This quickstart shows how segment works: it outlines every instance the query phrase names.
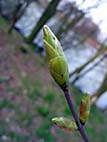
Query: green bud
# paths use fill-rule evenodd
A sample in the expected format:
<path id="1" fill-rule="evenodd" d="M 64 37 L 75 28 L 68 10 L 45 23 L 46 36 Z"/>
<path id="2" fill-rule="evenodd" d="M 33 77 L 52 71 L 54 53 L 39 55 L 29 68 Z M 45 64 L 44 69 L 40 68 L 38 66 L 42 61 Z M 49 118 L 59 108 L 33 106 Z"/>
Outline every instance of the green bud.
<path id="1" fill-rule="evenodd" d="M 46 53 L 46 58 L 49 68 L 51 74 L 53 78 L 54 78 L 58 85 L 62 87 L 63 85 L 67 85 L 68 83 L 69 78 L 68 69 L 68 65 L 63 51 L 59 41 L 58 40 L 54 34 L 50 29 L 48 26 L 44 25 L 43 29 L 44 33 L 44 45 Z"/>
<path id="2" fill-rule="evenodd" d="M 82 124 L 85 124 L 88 118 L 90 111 L 90 96 L 87 92 L 85 95 L 84 93 L 82 100 L 81 99 L 80 110 L 80 120 Z"/>
<path id="3" fill-rule="evenodd" d="M 52 118 L 52 122 L 57 125 L 57 126 L 66 130 L 71 131 L 78 130 L 78 128 L 75 122 L 76 121 L 71 120 L 67 118 L 61 117 L 54 117 L 56 118 Z"/>

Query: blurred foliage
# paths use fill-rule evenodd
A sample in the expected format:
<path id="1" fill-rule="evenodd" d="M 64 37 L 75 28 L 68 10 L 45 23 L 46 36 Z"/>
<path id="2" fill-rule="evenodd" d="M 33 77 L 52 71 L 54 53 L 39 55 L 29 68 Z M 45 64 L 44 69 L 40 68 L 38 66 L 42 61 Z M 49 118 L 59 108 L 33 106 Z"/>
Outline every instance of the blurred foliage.
<path id="1" fill-rule="evenodd" d="M 55 93 L 51 90 L 47 90 L 47 94 L 44 96 L 44 100 L 50 104 L 54 101 Z"/>
<path id="2" fill-rule="evenodd" d="M 37 110 L 41 116 L 46 116 L 44 117 L 48 116 L 49 112 L 49 107 L 45 106 L 39 106 L 37 109 Z"/>
<path id="3" fill-rule="evenodd" d="M 51 125 L 50 121 L 45 120 L 47 121 L 44 122 L 46 123 L 42 122 L 39 128 L 35 130 L 37 131 L 35 131 L 37 135 L 38 137 L 39 135 L 39 137 L 44 139 L 45 142 L 50 142 L 55 140 L 56 139 L 54 135 L 53 134 L 52 135 L 50 131 Z"/>

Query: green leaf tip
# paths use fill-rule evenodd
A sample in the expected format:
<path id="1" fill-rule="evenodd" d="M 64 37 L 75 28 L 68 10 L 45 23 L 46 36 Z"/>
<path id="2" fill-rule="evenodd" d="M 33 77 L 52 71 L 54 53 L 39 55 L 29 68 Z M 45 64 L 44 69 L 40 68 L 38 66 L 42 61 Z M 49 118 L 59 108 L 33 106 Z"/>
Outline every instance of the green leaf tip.
<path id="1" fill-rule="evenodd" d="M 51 30 L 47 25 L 44 25 L 43 29 L 44 35 L 44 45 L 46 53 L 46 59 L 49 67 L 50 73 L 56 82 L 60 87 L 68 85 L 69 76 L 68 71 L 68 65 L 63 51 L 60 43 L 57 38 Z"/>
<path id="2" fill-rule="evenodd" d="M 57 126 L 61 128 L 69 131 L 73 131 L 78 130 L 78 128 L 75 122 L 75 121 L 69 119 L 64 117 L 54 117 L 56 118 L 52 118 L 52 122 L 57 125 Z"/>

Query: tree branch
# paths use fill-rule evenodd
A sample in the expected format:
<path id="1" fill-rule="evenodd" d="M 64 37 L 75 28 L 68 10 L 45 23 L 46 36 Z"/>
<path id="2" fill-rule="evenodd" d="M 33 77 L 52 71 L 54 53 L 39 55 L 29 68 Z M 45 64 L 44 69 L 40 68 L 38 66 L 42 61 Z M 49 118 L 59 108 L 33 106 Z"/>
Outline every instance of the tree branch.
<path id="1" fill-rule="evenodd" d="M 80 122 L 80 121 L 76 112 L 75 111 L 72 99 L 70 94 L 68 88 L 62 88 L 66 98 L 68 104 L 73 116 L 76 123 L 78 127 L 78 129 L 85 142 L 89 142 L 89 139 L 85 130 L 84 129 L 84 128 Z"/>

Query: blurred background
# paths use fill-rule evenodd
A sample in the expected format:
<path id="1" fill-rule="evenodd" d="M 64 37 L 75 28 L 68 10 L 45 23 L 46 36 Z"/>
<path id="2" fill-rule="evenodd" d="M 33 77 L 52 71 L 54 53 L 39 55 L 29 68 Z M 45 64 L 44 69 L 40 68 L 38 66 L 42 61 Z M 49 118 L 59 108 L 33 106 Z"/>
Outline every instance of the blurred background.
<path id="1" fill-rule="evenodd" d="M 43 42 L 43 25 L 46 24 L 51 28 L 60 41 L 66 56 L 68 63 L 70 80 L 70 87 L 76 111 L 79 113 L 79 107 L 81 100 L 83 94 L 87 92 L 91 95 L 91 112 L 86 127 L 86 129 L 91 141 L 96 142 L 107 142 L 107 76 L 107 14 L 107 0 L 29 0 L 0 0 L 0 142 L 83 142 L 79 132 L 68 132 L 57 127 L 51 122 L 52 117 L 59 116 L 64 116 L 69 118 L 73 118 L 65 99 L 63 93 L 53 80 L 49 73 L 45 58 L 45 54 Z"/>

